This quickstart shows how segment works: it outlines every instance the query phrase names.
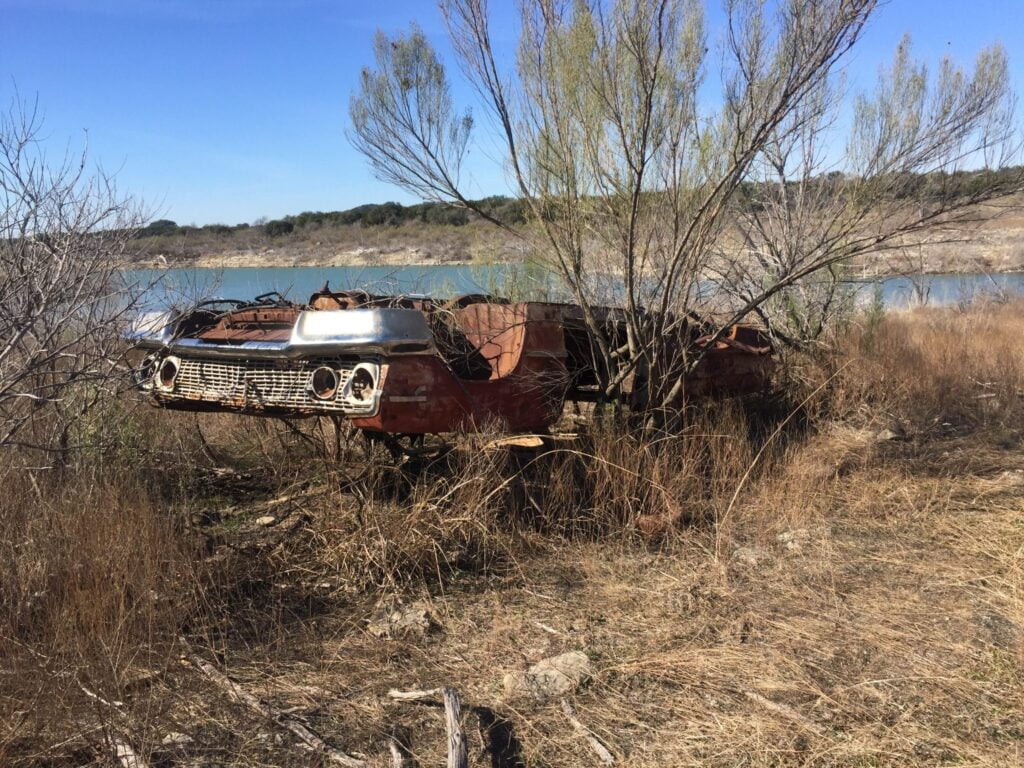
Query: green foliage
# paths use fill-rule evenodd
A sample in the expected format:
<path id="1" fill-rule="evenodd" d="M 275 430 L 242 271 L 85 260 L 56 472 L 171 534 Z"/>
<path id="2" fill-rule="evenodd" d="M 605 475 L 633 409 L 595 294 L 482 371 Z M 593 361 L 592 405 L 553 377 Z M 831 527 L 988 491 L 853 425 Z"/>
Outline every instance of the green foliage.
<path id="1" fill-rule="evenodd" d="M 379 225 L 388 225 L 393 226 L 401 223 L 403 216 L 403 205 L 393 202 L 388 202 L 383 204 L 369 207 L 362 219 L 362 223 L 372 226 Z"/>
<path id="2" fill-rule="evenodd" d="M 266 235 L 270 237 L 275 237 L 291 233 L 294 229 L 294 224 L 289 220 L 283 219 L 281 220 L 272 220 L 263 225 L 263 230 Z"/>
<path id="3" fill-rule="evenodd" d="M 378 204 L 364 204 L 347 210 L 326 212 L 318 211 L 306 211 L 294 216 L 286 216 L 281 221 L 291 223 L 296 230 L 308 230 L 327 227 L 356 226 L 397 226 L 414 222 L 420 222 L 441 226 L 464 226 L 477 217 L 465 209 L 443 203 L 427 202 L 406 206 L 392 200 Z M 526 221 L 526 205 L 518 199 L 502 196 L 493 196 L 474 202 L 480 210 L 508 224 L 520 224 Z M 248 225 L 237 225 L 235 229 L 241 229 Z"/>
<path id="4" fill-rule="evenodd" d="M 444 206 L 431 206 L 425 210 L 423 219 L 426 223 L 439 225 L 454 226 L 463 226 L 469 222 L 469 214 L 463 209 Z"/>
<path id="5" fill-rule="evenodd" d="M 417 222 L 444 227 L 459 227 L 481 218 L 477 213 L 444 203 L 427 202 L 410 205 L 389 201 L 377 204 L 366 204 L 339 211 L 307 211 L 263 224 L 264 232 L 273 238 L 294 231 L 349 226 L 383 226 L 392 227 Z M 898 199 L 928 199 L 931 194 L 948 194 L 952 187 L 962 194 L 973 195 L 998 187 L 1012 188 L 1024 173 L 1024 166 L 1014 166 L 995 170 L 989 169 L 951 173 L 901 174 L 892 185 Z M 470 201 L 471 207 L 507 225 L 513 226 L 525 224 L 529 218 L 529 208 L 522 199 L 498 195 Z M 224 237 L 251 228 L 247 222 L 232 226 L 220 223 L 210 224 L 200 227 L 180 226 L 172 220 L 162 219 L 152 222 L 137 232 L 137 237 L 182 236 L 198 232 Z M 842 174 L 834 172 L 818 178 L 821 189 L 813 182 L 803 187 L 818 195 L 847 195 L 846 186 L 854 187 L 858 180 L 853 177 L 844 179 Z M 768 193 L 763 184 L 747 181 L 742 184 L 736 199 L 742 209 L 756 212 L 763 209 L 763 200 Z M 549 221 L 560 215 L 554 206 L 544 206 L 543 217 Z M 659 193 L 649 193 L 647 197 L 656 199 Z"/>
<path id="6" fill-rule="evenodd" d="M 75 405 L 81 409 L 82 417 L 73 423 L 69 435 L 69 444 L 76 448 L 78 460 L 101 466 L 112 466 L 122 469 L 135 466 L 146 453 L 148 442 L 139 420 L 122 399 L 110 397 L 92 387 L 85 387 L 67 395 L 77 401 Z"/>
<path id="7" fill-rule="evenodd" d="M 150 223 L 145 227 L 139 230 L 138 237 L 145 237 L 177 234 L 180 228 L 175 221 L 163 219 L 159 219 Z"/>
<path id="8" fill-rule="evenodd" d="M 527 219 L 527 206 L 522 200 L 505 196 L 491 196 L 475 202 L 480 210 L 507 225 L 512 225 L 525 223 Z"/>
<path id="9" fill-rule="evenodd" d="M 443 63 L 420 29 L 414 24 L 408 33 L 389 37 L 380 32 L 373 38 L 376 69 L 364 68 L 360 76 L 360 89 L 350 99 L 350 113 L 353 128 L 349 138 L 369 159 L 379 178 L 410 188 L 421 199 L 436 198 L 450 191 L 434 181 L 439 166 L 450 169 L 455 176 L 464 157 L 473 122 L 471 111 L 460 112 L 454 109 L 448 81 Z M 394 121 L 407 126 L 417 125 L 421 132 L 416 140 L 407 141 L 408 131 L 395 130 Z M 420 183 L 405 184 L 406 172 Z M 396 166 L 405 170 L 396 174 Z"/>

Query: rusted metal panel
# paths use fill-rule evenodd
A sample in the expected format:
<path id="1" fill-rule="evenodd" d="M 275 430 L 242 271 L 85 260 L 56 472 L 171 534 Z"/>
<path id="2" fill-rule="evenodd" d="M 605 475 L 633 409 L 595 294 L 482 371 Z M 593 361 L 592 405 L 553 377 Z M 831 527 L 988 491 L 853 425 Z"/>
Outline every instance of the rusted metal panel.
<path id="1" fill-rule="evenodd" d="M 152 329 L 153 317 L 137 325 L 131 338 L 150 353 L 139 375 L 140 385 L 160 407 L 188 410 L 226 410 L 283 416 L 344 415 L 363 430 L 399 434 L 445 433 L 494 426 L 511 431 L 543 430 L 559 419 L 565 401 L 595 398 L 592 343 L 579 306 L 538 302 L 516 303 L 477 294 L 443 301 L 427 297 L 379 296 L 360 291 L 332 292 L 326 286 L 302 306 L 276 300 L 203 304 Z M 710 347 L 687 382 L 687 397 L 740 394 L 762 388 L 770 370 L 771 347 L 761 332 L 739 325 L 714 342 L 698 334 L 713 330 L 704 323 L 683 324 L 689 342 Z M 595 310 L 615 337 L 625 335 L 623 310 L 605 307 Z"/>

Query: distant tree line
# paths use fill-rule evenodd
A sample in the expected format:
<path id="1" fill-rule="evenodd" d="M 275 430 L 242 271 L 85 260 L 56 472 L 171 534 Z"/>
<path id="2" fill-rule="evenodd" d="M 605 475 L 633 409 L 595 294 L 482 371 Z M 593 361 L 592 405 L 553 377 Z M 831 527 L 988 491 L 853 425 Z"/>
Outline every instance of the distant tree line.
<path id="1" fill-rule="evenodd" d="M 179 225 L 175 221 L 164 219 L 153 221 L 137 232 L 137 237 L 178 236 L 201 232 L 217 235 L 229 235 L 235 232 L 255 229 L 270 237 L 286 235 L 296 231 L 345 226 L 395 226 L 416 222 L 444 226 L 462 226 L 481 217 L 478 213 L 444 203 L 430 202 L 408 205 L 392 202 L 366 204 L 342 211 L 320 212 L 309 211 L 272 220 L 237 224 L 233 226 L 219 223 L 200 226 Z M 955 184 L 960 191 L 968 193 L 997 185 L 1004 179 L 1016 179 L 1024 169 L 1016 166 L 994 170 L 960 171 L 951 174 L 940 172 L 925 174 L 904 173 L 894 184 L 902 198 L 910 199 L 926 191 L 929 186 Z M 527 208 L 523 200 L 497 195 L 471 202 L 482 212 L 507 225 L 517 225 L 526 222 Z M 748 181 L 741 184 L 738 196 L 743 205 L 753 210 L 760 210 L 765 190 L 763 183 Z M 833 190 L 843 190 L 842 173 L 833 172 L 819 178 L 822 185 L 828 185 Z"/>
<path id="2" fill-rule="evenodd" d="M 407 206 L 393 201 L 379 204 L 366 204 L 342 211 L 322 212 L 309 211 L 252 225 L 245 223 L 235 225 L 211 224 L 199 227 L 178 224 L 174 221 L 165 219 L 153 221 L 138 232 L 138 237 L 179 236 L 199 232 L 221 235 L 256 228 L 269 237 L 277 237 L 301 230 L 313 230 L 321 228 L 358 225 L 365 226 L 395 226 L 416 222 L 444 226 L 464 226 L 478 215 L 448 204 L 428 202 Z M 525 221 L 525 209 L 520 200 L 502 196 L 492 196 L 475 202 L 491 215 L 509 224 L 519 224 Z"/>

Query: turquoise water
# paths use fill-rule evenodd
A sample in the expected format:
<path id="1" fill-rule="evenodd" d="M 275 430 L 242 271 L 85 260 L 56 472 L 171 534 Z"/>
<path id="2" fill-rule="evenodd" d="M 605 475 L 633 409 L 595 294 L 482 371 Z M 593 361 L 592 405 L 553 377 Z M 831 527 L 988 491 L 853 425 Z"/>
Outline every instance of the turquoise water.
<path id="1" fill-rule="evenodd" d="M 250 268 L 139 270 L 129 273 L 130 279 L 148 287 L 154 304 L 187 304 L 204 298 L 250 298 L 275 290 L 291 300 L 304 301 L 328 281 L 333 289 L 362 289 L 381 294 L 424 294 L 444 296 L 481 292 L 551 300 L 563 299 L 555 278 L 538 270 L 516 265 L 470 266 L 432 266 L 373 267 L 369 266 L 337 267 L 254 267 Z M 881 278 L 876 281 L 859 281 L 855 283 L 863 301 L 868 301 L 880 285 L 884 304 L 888 307 L 898 308 L 915 302 L 914 283 L 925 285 L 929 293 L 929 303 L 936 305 L 956 303 L 978 295 L 1006 291 L 1024 294 L 1024 273 L 964 274 Z"/>
<path id="2" fill-rule="evenodd" d="M 861 291 L 868 294 L 875 289 L 874 285 L 881 285 L 883 302 L 887 307 L 898 308 L 917 303 L 918 299 L 915 295 L 915 283 L 927 289 L 927 300 L 929 304 L 938 306 L 956 303 L 985 295 L 994 295 L 1002 293 L 1024 293 L 1024 273 L 974 273 L 967 274 L 923 275 L 911 277 L 889 277 L 861 283 Z"/>
<path id="3" fill-rule="evenodd" d="M 467 293 L 501 293 L 511 286 L 535 296 L 555 293 L 553 278 L 533 271 L 506 265 L 482 266 L 440 266 L 358 267 L 284 267 L 209 269 L 199 268 L 132 271 L 129 278 L 150 287 L 154 297 L 175 303 L 208 298 L 231 298 L 250 299 L 260 294 L 275 291 L 292 300 L 304 301 L 327 283 L 335 290 L 361 289 L 380 294 L 404 294 L 455 295 Z"/>

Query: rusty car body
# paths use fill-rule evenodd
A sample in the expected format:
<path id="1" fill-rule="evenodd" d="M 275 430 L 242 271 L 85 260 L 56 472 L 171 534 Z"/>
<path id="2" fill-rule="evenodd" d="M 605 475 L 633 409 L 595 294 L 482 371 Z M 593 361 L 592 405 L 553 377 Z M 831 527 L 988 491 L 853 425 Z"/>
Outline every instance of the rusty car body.
<path id="1" fill-rule="evenodd" d="M 417 435 L 476 430 L 486 426 L 513 432 L 544 430 L 558 420 L 567 401 L 589 401 L 598 398 L 593 342 L 580 308 L 571 304 L 509 301 L 479 294 L 441 300 L 423 296 L 376 296 L 363 291 L 332 291 L 326 285 L 305 304 L 292 303 L 273 293 L 248 301 L 205 301 L 184 312 L 150 313 L 139 318 L 128 336 L 146 356 L 136 371 L 138 385 L 158 407 L 194 411 L 227 411 L 293 417 L 321 415 L 343 417 L 367 433 Z M 760 330 L 738 325 L 713 342 L 709 326 L 694 325 L 694 343 L 706 345 L 700 362 L 688 379 L 687 396 L 742 395 L 764 388 L 771 363 L 771 346 Z M 622 310 L 600 307 L 601 319 L 613 335 L 625 333 Z"/>

